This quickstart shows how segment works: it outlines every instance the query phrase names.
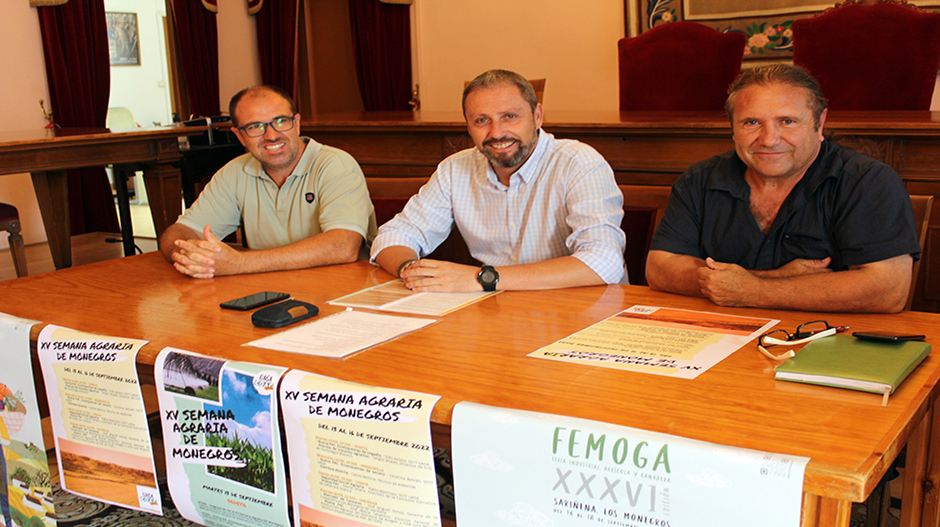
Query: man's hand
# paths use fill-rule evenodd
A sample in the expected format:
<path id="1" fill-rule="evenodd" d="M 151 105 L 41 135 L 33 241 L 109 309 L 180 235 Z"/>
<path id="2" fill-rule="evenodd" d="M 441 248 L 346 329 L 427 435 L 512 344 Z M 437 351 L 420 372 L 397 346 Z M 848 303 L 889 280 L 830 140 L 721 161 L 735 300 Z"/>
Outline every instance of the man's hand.
<path id="1" fill-rule="evenodd" d="M 483 290 L 476 277 L 480 270 L 478 267 L 431 259 L 421 259 L 409 265 L 402 273 L 401 277 L 406 287 L 416 292 L 478 292 Z"/>
<path id="2" fill-rule="evenodd" d="M 221 241 L 213 234 L 208 224 L 203 231 L 204 240 L 176 240 L 175 244 L 178 249 L 173 253 L 174 267 L 183 274 L 196 278 L 207 278 L 238 273 L 241 254 Z"/>
<path id="3" fill-rule="evenodd" d="M 760 279 L 749 271 L 738 265 L 718 262 L 709 257 L 705 259 L 706 266 L 698 268 L 697 277 L 702 294 L 716 304 L 726 306 L 741 306 L 748 305 L 748 299 L 760 285 Z"/>

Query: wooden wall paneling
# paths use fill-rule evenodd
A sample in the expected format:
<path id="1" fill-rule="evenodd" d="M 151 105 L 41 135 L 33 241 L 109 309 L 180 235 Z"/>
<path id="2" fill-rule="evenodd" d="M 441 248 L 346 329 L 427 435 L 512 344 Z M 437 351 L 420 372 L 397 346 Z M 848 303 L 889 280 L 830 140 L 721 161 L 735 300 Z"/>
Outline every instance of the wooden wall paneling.
<path id="1" fill-rule="evenodd" d="M 831 139 L 848 148 L 864 153 L 873 158 L 881 161 L 897 169 L 897 158 L 894 153 L 895 148 L 894 141 L 889 137 L 878 137 L 851 135 L 844 135 L 837 132 L 832 132 L 827 134 Z"/>
<path id="2" fill-rule="evenodd" d="M 692 164 L 712 156 L 720 154 L 734 148 L 730 135 L 725 134 L 711 136 L 670 135 L 650 133 L 630 134 L 599 134 L 573 133 L 565 131 L 553 132 L 548 126 L 546 129 L 560 138 L 576 139 L 592 146 L 605 158 L 615 171 L 644 172 L 648 173 L 681 174 Z"/>
<path id="3" fill-rule="evenodd" d="M 908 137 L 899 139 L 898 165 L 894 165 L 903 178 L 908 174 L 915 174 L 921 177 L 931 177 L 940 184 L 940 137 Z"/>

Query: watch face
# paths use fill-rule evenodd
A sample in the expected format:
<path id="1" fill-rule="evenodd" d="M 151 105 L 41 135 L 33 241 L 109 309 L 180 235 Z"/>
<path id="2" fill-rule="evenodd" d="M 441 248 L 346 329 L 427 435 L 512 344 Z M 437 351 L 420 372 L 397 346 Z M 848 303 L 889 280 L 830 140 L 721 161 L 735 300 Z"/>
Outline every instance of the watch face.
<path id="1" fill-rule="evenodd" d="M 481 281 L 485 283 L 491 283 L 495 281 L 497 276 L 494 270 L 488 269 L 484 269 L 481 274 Z"/>

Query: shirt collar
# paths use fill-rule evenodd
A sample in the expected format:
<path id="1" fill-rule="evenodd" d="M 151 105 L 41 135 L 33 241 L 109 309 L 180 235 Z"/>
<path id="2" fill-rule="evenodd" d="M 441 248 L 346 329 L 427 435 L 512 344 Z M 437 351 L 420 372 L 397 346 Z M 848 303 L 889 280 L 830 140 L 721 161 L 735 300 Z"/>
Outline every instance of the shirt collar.
<path id="1" fill-rule="evenodd" d="M 539 128 L 537 131 L 538 137 L 536 147 L 532 153 L 528 158 L 510 178 L 510 186 L 517 177 L 521 178 L 523 183 L 528 184 L 539 174 L 538 168 L 546 150 L 552 135 Z M 487 178 L 493 185 L 502 188 L 494 169 L 488 159 L 477 149 L 477 153 L 484 158 L 487 168 Z"/>

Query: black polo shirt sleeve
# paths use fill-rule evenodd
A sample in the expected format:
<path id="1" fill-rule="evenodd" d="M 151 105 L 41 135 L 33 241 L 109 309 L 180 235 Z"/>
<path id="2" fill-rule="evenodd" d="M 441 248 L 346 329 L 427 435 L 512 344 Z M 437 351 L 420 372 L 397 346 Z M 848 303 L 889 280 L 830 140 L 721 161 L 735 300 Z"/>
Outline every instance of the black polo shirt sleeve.
<path id="1" fill-rule="evenodd" d="M 897 173 L 890 167 L 861 154 L 844 149 L 839 159 L 842 167 L 832 167 L 842 173 L 836 189 L 828 189 L 821 194 L 830 198 L 833 214 L 830 226 L 832 239 L 836 241 L 841 266 L 845 268 L 884 260 L 909 253 L 915 260 L 919 259 L 921 251 L 909 195 Z"/>

